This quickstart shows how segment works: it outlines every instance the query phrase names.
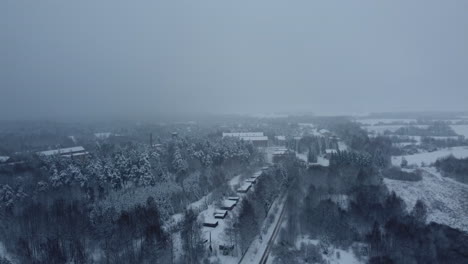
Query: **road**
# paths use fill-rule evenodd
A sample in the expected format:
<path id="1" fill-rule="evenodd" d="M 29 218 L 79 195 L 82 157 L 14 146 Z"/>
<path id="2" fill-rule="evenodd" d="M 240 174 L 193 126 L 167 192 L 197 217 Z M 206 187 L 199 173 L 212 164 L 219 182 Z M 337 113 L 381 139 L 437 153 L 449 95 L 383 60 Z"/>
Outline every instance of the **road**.
<path id="1" fill-rule="evenodd" d="M 285 196 L 283 195 L 276 200 L 277 205 L 275 205 L 280 211 L 276 213 L 275 220 L 272 227 L 271 225 L 268 229 L 270 229 L 262 240 L 254 240 L 247 251 L 242 257 L 239 262 L 239 264 L 266 263 L 268 259 L 269 255 L 281 228 L 281 224 L 283 221 L 285 213 Z"/>
<path id="2" fill-rule="evenodd" d="M 261 258 L 259 262 L 259 264 L 266 264 L 269 256 L 270 254 L 271 249 L 274 244 L 276 240 L 277 234 L 278 236 L 280 229 L 281 231 L 281 224 L 282 224 L 285 212 L 285 205 L 283 205 L 282 208 L 280 215 L 273 232 L 271 236 L 268 241 L 267 247 L 265 249 Z M 283 204 L 285 201 L 285 199 L 283 199 Z"/>

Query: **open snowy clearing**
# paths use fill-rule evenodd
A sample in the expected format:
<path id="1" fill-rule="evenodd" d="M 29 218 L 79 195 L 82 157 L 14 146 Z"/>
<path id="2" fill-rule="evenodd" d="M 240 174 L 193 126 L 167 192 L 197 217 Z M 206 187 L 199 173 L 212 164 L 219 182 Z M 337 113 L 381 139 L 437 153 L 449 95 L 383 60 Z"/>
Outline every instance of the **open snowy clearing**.
<path id="1" fill-rule="evenodd" d="M 451 125 L 450 127 L 459 135 L 465 136 L 465 138 L 468 138 L 468 125 Z"/>
<path id="2" fill-rule="evenodd" d="M 362 264 L 366 262 L 361 261 L 356 257 L 351 248 L 347 250 L 337 249 L 332 246 L 328 248 L 329 255 L 321 254 L 326 263 L 333 264 Z M 312 244 L 316 246 L 320 244 L 320 240 L 316 239 L 312 239 L 305 237 L 299 237 L 296 241 L 295 245 L 297 249 L 300 249 L 301 245 L 305 245 Z M 266 264 L 273 264 L 274 260 L 274 256 L 270 256 Z M 339 254 L 339 258 L 337 257 L 337 253 Z"/>
<path id="3" fill-rule="evenodd" d="M 415 182 L 384 179 L 385 183 L 391 191 L 393 191 L 405 201 L 408 211 L 412 210 L 415 204 L 418 199 L 422 200 L 428 207 L 428 215 L 427 222 L 434 222 L 447 225 L 468 232 L 468 185 L 454 181 L 452 179 L 443 177 L 432 168 L 425 168 L 423 174 L 422 180 Z"/>
<path id="4" fill-rule="evenodd" d="M 457 158 L 464 158 L 468 157 L 468 147 L 464 146 L 460 147 L 456 147 L 443 149 L 436 151 L 432 152 L 418 153 L 413 155 L 399 156 L 392 156 L 392 164 L 396 166 L 400 166 L 403 156 L 407 160 L 409 165 L 419 165 L 423 162 L 428 165 L 435 162 L 438 159 L 451 155 L 455 156 Z"/>
<path id="5" fill-rule="evenodd" d="M 401 123 L 407 124 L 414 123 L 418 120 L 414 119 L 357 119 L 356 121 L 365 125 L 368 125 L 373 126 L 380 123 L 384 124 Z"/>
<path id="6" fill-rule="evenodd" d="M 302 160 L 310 165 L 320 165 L 325 167 L 329 166 L 329 160 L 325 158 L 322 156 L 317 156 L 317 162 L 315 163 L 308 163 L 307 154 L 300 153 L 296 153 L 296 157 L 301 160 Z"/>

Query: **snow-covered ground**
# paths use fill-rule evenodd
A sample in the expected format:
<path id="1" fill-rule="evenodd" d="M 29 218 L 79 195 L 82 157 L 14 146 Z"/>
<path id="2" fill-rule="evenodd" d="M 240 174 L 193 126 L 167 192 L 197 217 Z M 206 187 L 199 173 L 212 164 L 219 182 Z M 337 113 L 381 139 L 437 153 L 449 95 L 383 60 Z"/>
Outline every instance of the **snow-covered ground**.
<path id="1" fill-rule="evenodd" d="M 468 147 L 464 146 L 457 147 L 442 149 L 437 151 L 431 152 L 419 153 L 411 155 L 399 156 L 392 156 L 392 164 L 396 166 L 400 166 L 403 156 L 407 160 L 409 165 L 413 164 L 416 165 L 420 165 L 423 161 L 427 165 L 434 163 L 437 159 L 452 155 L 458 158 L 464 158 L 468 157 Z"/>
<path id="2" fill-rule="evenodd" d="M 203 222 L 206 220 L 212 220 L 218 222 L 218 226 L 214 228 L 208 227 L 202 227 L 202 235 L 204 239 L 209 240 L 211 236 L 212 249 L 217 252 L 216 256 L 213 256 L 212 259 L 218 258 L 221 263 L 232 264 L 237 264 L 241 256 L 234 254 L 234 256 L 229 255 L 227 256 L 223 255 L 219 250 L 219 245 L 231 245 L 235 244 L 231 237 L 227 234 L 228 227 L 229 229 L 231 219 L 235 219 L 238 215 L 239 205 L 243 198 L 244 194 L 238 194 L 240 199 L 235 207 L 230 211 L 228 213 L 225 219 L 215 219 L 214 216 L 215 211 L 220 209 L 218 205 L 219 202 L 212 202 L 207 206 L 206 202 L 200 200 L 191 205 L 193 209 L 193 207 L 198 205 L 200 206 L 196 208 L 203 208 L 203 210 L 199 213 L 198 218 L 198 222 Z M 237 175 L 231 179 L 228 183 L 231 188 L 235 191 L 236 186 L 242 183 L 241 180 L 241 175 Z M 261 171 L 257 171 L 251 175 L 261 174 Z"/>
<path id="3" fill-rule="evenodd" d="M 462 135 L 466 137 L 464 138 L 468 138 L 468 125 L 451 125 L 451 127 L 455 132 L 456 133 L 459 135 Z"/>
<path id="4" fill-rule="evenodd" d="M 317 158 L 317 162 L 315 163 L 308 163 L 311 165 L 318 165 L 325 166 L 325 167 L 329 166 L 329 160 L 321 156 L 318 156 Z M 305 161 L 303 162 L 308 162 L 307 156 L 307 152 L 306 154 L 296 153 L 296 157 L 299 159 Z"/>
<path id="5" fill-rule="evenodd" d="M 387 119 L 383 118 L 385 119 L 361 119 L 355 120 L 358 122 L 367 125 L 373 126 L 379 123 L 387 124 L 398 123 L 403 123 L 408 124 L 413 123 L 417 121 L 416 119 Z"/>
<path id="6" fill-rule="evenodd" d="M 0 257 L 1 257 L 5 258 L 13 263 L 17 263 L 15 262 L 13 262 L 13 260 L 6 250 L 6 249 L 3 243 L 1 241 L 0 244 Z"/>
<path id="7" fill-rule="evenodd" d="M 396 131 L 400 128 L 404 126 L 405 125 L 379 125 L 377 126 L 363 126 L 364 129 L 369 133 L 377 134 L 380 135 L 384 134 L 385 131 L 395 132 Z"/>
<path id="8" fill-rule="evenodd" d="M 434 168 L 424 168 L 422 180 L 415 182 L 384 179 L 385 183 L 391 191 L 393 191 L 404 200 L 408 207 L 407 209 L 411 210 L 418 199 L 422 200 L 428 207 L 428 222 L 434 222 L 447 225 L 468 232 L 468 185 L 457 182 L 449 178 L 442 177 Z"/>
<path id="9" fill-rule="evenodd" d="M 329 255 L 321 254 L 326 263 L 331 264 L 362 264 L 366 262 L 361 261 L 356 257 L 351 248 L 347 250 L 338 249 L 331 246 L 328 249 Z M 299 237 L 294 244 L 298 250 L 302 245 L 308 245 L 312 244 L 316 246 L 320 244 L 320 240 L 316 239 L 312 239 L 305 237 Z M 272 256 L 268 259 L 267 264 L 273 264 L 274 260 L 274 256 Z M 337 253 L 339 254 L 339 258 L 337 257 Z"/>

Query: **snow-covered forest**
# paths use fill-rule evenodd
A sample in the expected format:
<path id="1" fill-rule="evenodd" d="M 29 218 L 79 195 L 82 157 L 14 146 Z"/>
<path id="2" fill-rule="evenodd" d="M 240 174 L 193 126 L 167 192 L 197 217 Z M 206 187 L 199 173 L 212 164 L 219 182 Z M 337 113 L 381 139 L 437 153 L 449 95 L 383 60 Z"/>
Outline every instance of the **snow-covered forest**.
<path id="1" fill-rule="evenodd" d="M 467 238 L 465 215 L 467 189 L 464 175 L 466 159 L 443 155 L 431 165 L 430 155 L 425 164 L 414 164 L 412 156 L 445 153 L 457 155 L 467 142 L 463 135 L 458 135 L 456 140 L 423 136 L 418 141 L 397 132 L 375 135 L 358 121 L 349 118 L 319 117 L 305 117 L 266 119 L 248 118 L 232 119 L 229 124 L 217 121 L 208 123 L 138 124 L 117 123 L 106 127 L 112 132 L 98 132 L 104 128 L 89 123 L 86 127 L 66 126 L 54 132 L 48 129 L 49 124 L 40 125 L 43 133 L 32 132 L 10 133 L 16 127 L 10 123 L 1 134 L 1 140 L 10 142 L 2 151 L 3 160 L 0 166 L 1 252 L 4 263 L 290 263 L 440 263 L 443 259 L 453 263 L 464 263 Z M 20 134 L 36 146 L 24 152 L 25 144 L 12 144 Z M 436 121 L 437 131 L 445 131 L 449 138 L 454 133 L 445 122 Z M 55 144 L 50 144 L 51 136 L 44 140 L 44 135 L 57 133 Z M 419 137 L 418 130 L 400 130 L 413 132 L 410 136 Z M 417 153 L 407 151 L 414 145 Z M 241 131 L 262 131 L 248 134 Z M 454 197 L 445 197 L 452 190 Z M 229 136 L 224 131 L 237 132 Z M 433 131 L 429 124 L 425 129 Z M 38 124 L 29 124 L 36 129 Z"/>

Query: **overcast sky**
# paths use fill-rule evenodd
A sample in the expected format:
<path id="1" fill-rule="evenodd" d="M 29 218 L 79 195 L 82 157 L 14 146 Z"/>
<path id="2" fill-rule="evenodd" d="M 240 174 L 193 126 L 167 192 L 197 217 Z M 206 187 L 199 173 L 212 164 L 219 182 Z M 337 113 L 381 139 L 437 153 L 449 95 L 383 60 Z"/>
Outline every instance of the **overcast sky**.
<path id="1" fill-rule="evenodd" d="M 287 1 L 120 1 L 114 0 L 44 1 L 3 0 L 0 4 L 0 119 L 28 119 L 66 117 L 119 116 L 149 116 L 164 113 L 249 113 L 311 111 L 319 113 L 357 113 L 377 111 L 436 110 L 468 110 L 468 0 L 435 1 L 431 0 Z"/>

